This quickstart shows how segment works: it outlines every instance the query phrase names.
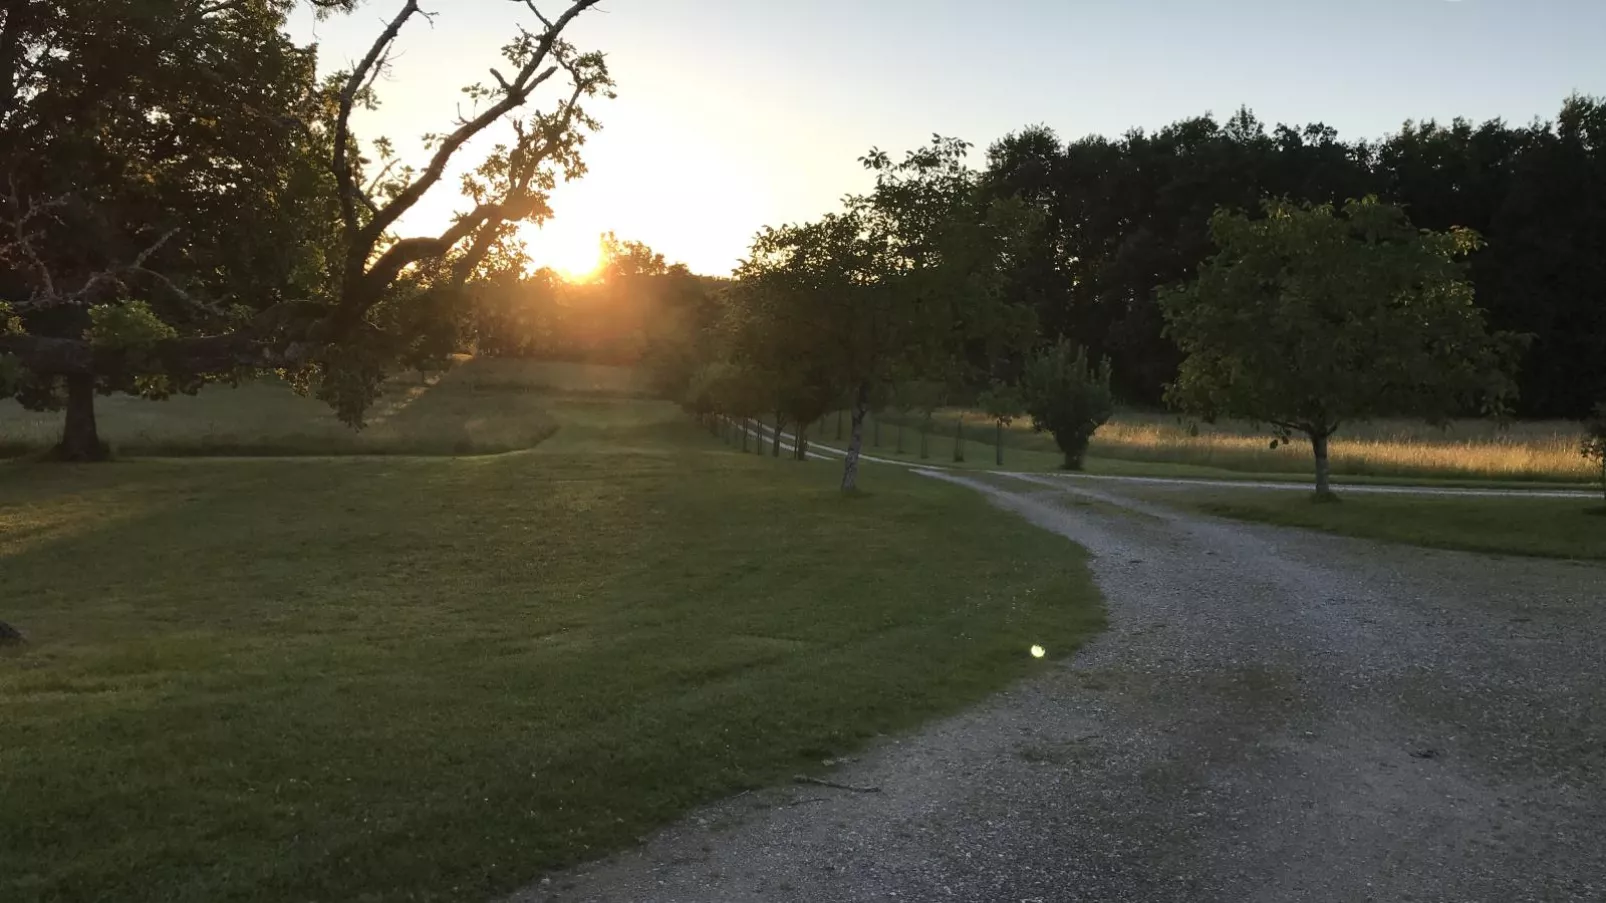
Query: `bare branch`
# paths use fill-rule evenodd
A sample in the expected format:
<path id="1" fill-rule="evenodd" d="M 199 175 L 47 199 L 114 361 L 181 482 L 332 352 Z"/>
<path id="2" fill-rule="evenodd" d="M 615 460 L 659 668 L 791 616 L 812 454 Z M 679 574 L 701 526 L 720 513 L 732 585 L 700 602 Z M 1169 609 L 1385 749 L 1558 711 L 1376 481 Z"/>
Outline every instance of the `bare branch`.
<path id="1" fill-rule="evenodd" d="M 501 99 L 479 115 L 465 122 L 444 139 L 425 171 L 381 211 L 368 226 L 355 244 L 359 247 L 372 247 L 384 233 L 440 180 L 454 155 L 464 144 L 513 110 L 526 103 L 531 93 L 554 74 L 558 67 L 547 63 L 562 32 L 578 15 L 595 5 L 600 0 L 576 0 L 560 17 L 550 22 L 541 16 L 546 29 L 531 57 L 511 79 Z"/>
<path id="2" fill-rule="evenodd" d="M 357 98 L 389 51 L 406 22 L 421 10 L 416 0 L 407 0 L 402 9 L 375 41 L 362 61 L 352 70 L 340 94 L 334 139 L 332 169 L 337 182 L 343 219 L 349 234 L 355 236 L 360 231 L 356 208 L 358 191 L 354 183 L 353 170 L 349 156 L 349 146 L 351 139 L 350 120 Z M 361 262 L 357 261 L 356 269 L 360 271 Z M 353 253 L 365 253 L 354 248 Z"/>
<path id="3" fill-rule="evenodd" d="M 455 224 L 437 237 L 419 237 L 404 239 L 391 245 L 363 278 L 363 290 L 356 294 L 362 309 L 351 312 L 359 316 L 378 301 L 385 288 L 409 265 L 445 255 L 457 244 L 489 223 L 521 219 L 531 208 L 534 202 L 527 197 L 496 203 L 481 204 L 471 212 L 459 218 Z"/>
<path id="4" fill-rule="evenodd" d="M 151 272 L 143 265 L 180 230 L 175 228 L 163 234 L 152 244 L 142 251 L 129 263 L 112 267 L 92 274 L 77 291 L 69 295 L 52 299 L 49 303 L 55 305 L 80 304 L 88 300 L 94 291 L 103 285 L 124 286 L 123 277 L 131 272 Z"/>
<path id="5" fill-rule="evenodd" d="M 548 30 L 552 28 L 552 22 L 544 15 L 540 11 L 536 5 L 535 0 L 513 0 L 513 2 L 522 2 Z"/>

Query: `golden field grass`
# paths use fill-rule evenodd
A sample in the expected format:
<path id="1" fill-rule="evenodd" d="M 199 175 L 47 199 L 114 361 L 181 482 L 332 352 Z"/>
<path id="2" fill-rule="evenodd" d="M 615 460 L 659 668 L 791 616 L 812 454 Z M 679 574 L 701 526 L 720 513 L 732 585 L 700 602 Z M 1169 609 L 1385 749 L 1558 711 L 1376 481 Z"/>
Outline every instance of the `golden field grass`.
<path id="1" fill-rule="evenodd" d="M 1400 419 L 1346 425 L 1334 439 L 1330 453 L 1335 476 L 1534 482 L 1587 483 L 1600 479 L 1600 470 L 1579 454 L 1583 426 L 1569 421 L 1514 422 L 1503 425 L 1481 420 L 1457 420 L 1443 429 Z M 1090 447 L 1090 469 L 1100 469 L 1100 461 L 1120 461 L 1205 468 L 1253 474 L 1310 475 L 1315 467 L 1308 442 L 1297 436 L 1291 444 L 1271 448 L 1272 433 L 1243 423 L 1204 424 L 1168 414 L 1120 413 L 1097 432 Z M 1016 421 L 1005 432 L 1004 446 L 1033 453 L 1012 458 L 1015 463 L 1054 466 L 1052 437 L 1033 433 L 1027 421 Z M 971 446 L 966 458 L 975 458 L 993 438 L 991 422 L 982 411 L 953 409 L 937 413 L 935 429 L 940 436 L 952 436 L 955 418 L 963 415 Z"/>
<path id="2" fill-rule="evenodd" d="M 1348 426 L 1335 437 L 1330 452 L 1334 474 L 1356 476 L 1410 476 L 1427 478 L 1583 482 L 1598 478 L 1598 470 L 1579 454 L 1583 430 L 1578 424 L 1565 421 L 1519 422 L 1502 427 L 1487 421 L 1456 421 L 1443 430 L 1419 423 L 1387 420 Z M 1161 416 L 1122 415 L 1099 431 L 1090 451 L 1097 456 L 1128 460 L 1174 462 L 1253 472 L 1305 474 L 1314 472 L 1309 442 L 1296 438 L 1292 444 L 1272 449 L 1269 434 L 1241 425 L 1198 426 L 1198 435 L 1193 435 L 1185 422 Z"/>

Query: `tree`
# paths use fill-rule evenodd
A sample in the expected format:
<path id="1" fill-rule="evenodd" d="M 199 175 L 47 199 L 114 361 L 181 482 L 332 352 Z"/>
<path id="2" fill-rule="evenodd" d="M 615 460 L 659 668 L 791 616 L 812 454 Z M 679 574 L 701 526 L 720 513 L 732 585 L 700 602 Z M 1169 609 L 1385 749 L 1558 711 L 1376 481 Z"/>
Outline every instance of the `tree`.
<path id="1" fill-rule="evenodd" d="M 1212 219 L 1211 234 L 1220 252 L 1204 264 L 1196 281 L 1161 294 L 1168 334 L 1187 355 L 1166 398 L 1184 410 L 1209 420 L 1223 415 L 1269 425 L 1281 442 L 1298 432 L 1309 438 L 1315 459 L 1317 497 L 1330 499 L 1328 440 L 1344 423 L 1379 416 L 1416 416 L 1436 423 L 1468 410 L 1502 413 L 1514 390 L 1508 372 L 1521 343 L 1512 334 L 1490 334 L 1461 262 L 1480 242 L 1469 230 L 1417 231 L 1400 208 L 1368 198 L 1347 203 L 1340 214 L 1331 206 L 1267 200 L 1262 218 L 1222 209 Z"/>
<path id="2" fill-rule="evenodd" d="M 1406 208 L 1417 226 L 1443 232 L 1459 225 L 1485 235 L 1488 245 L 1470 256 L 1468 277 L 1493 329 L 1534 334 L 1518 378 L 1517 412 L 1525 416 L 1582 418 L 1606 387 L 1606 99 L 1577 96 L 1566 99 L 1554 119 L 1520 126 L 1492 121 L 1409 122 L 1379 141 L 1346 141 L 1325 124 L 1265 126 L 1246 109 L 1223 121 L 1209 115 L 1184 119 L 1158 129 L 1061 143 L 1052 130 L 1032 125 L 993 144 L 982 183 L 989 198 L 1018 198 L 1043 213 L 1045 228 L 1012 277 L 1011 292 L 1035 308 L 1047 338 L 1067 337 L 1112 360 L 1118 393 L 1133 402 L 1159 402 L 1182 357 L 1166 336 L 1156 290 L 1191 278 L 1215 249 L 1210 240 L 1210 219 L 1218 208 L 1255 209 L 1264 196 L 1333 204 L 1373 194 Z"/>
<path id="3" fill-rule="evenodd" d="M 995 464 L 999 467 L 1004 466 L 1003 440 L 1004 431 L 1021 413 L 1023 405 L 1019 390 L 1014 386 L 1001 381 L 994 381 L 991 387 L 979 398 L 983 409 L 995 423 Z"/>
<path id="4" fill-rule="evenodd" d="M 11 302 L 19 328 L 0 336 L 0 355 L 12 357 L 25 374 L 12 382 L 12 396 L 32 407 L 67 406 L 61 455 L 70 458 L 102 457 L 92 409 L 96 391 L 192 391 L 204 381 L 281 369 L 357 426 L 387 369 L 403 366 L 424 347 L 413 330 L 437 326 L 413 307 L 450 312 L 440 295 L 457 292 L 519 221 L 541 221 L 551 214 L 545 199 L 557 180 L 583 173 L 579 150 L 595 123 L 583 103 L 612 89 L 601 55 L 580 52 L 561 37 L 572 21 L 598 0 L 577 0 L 552 19 L 524 3 L 539 25 L 514 27 L 493 84 L 466 88 L 471 105 L 447 132 L 426 137 L 427 162 L 415 170 L 382 137 L 364 143 L 351 131 L 352 113 L 379 103 L 379 85 L 400 32 L 426 16 L 416 0 L 404 1 L 354 67 L 319 81 L 313 47 L 296 47 L 282 30 L 293 0 L 20 0 L 7 6 L 0 30 L 0 200 L 0 298 Z M 500 128 L 508 133 L 460 183 L 471 206 L 436 235 L 396 236 L 399 220 L 441 185 L 465 145 Z M 521 113 L 561 72 L 570 82 L 549 110 Z M 311 0 L 324 12 L 349 11 L 354 0 Z M 116 324 L 140 324 L 137 336 L 114 335 Z M 95 311 L 127 309 L 97 322 Z"/>
<path id="5" fill-rule="evenodd" d="M 989 202 L 979 189 L 979 175 L 965 164 L 969 143 L 935 135 L 930 145 L 911 151 L 898 163 L 875 148 L 860 161 L 877 176 L 875 189 L 867 196 L 850 199 L 849 210 L 863 227 L 855 257 L 866 279 L 872 316 L 849 310 L 860 322 L 859 344 L 867 351 L 861 368 L 844 380 L 854 394 L 854 431 L 845 460 L 843 489 L 854 488 L 865 411 L 902 379 L 946 375 L 972 355 L 1015 340 L 1031 325 L 1030 312 L 1006 293 L 1006 276 L 1040 222 L 1028 205 L 1012 200 Z"/>
<path id="6" fill-rule="evenodd" d="M 1111 387 L 1111 363 L 1106 357 L 1095 366 L 1090 361 L 1085 350 L 1062 339 L 1028 359 L 1020 389 L 1025 411 L 1030 415 L 1034 432 L 1051 432 L 1063 456 L 1063 469 L 1081 470 L 1090 438 L 1114 413 L 1114 402 Z"/>
<path id="7" fill-rule="evenodd" d="M 1601 469 L 1601 482 L 1603 494 L 1606 494 L 1606 401 L 1596 405 L 1592 416 L 1586 424 L 1586 436 L 1581 445 L 1581 453 L 1585 458 L 1598 464 Z"/>

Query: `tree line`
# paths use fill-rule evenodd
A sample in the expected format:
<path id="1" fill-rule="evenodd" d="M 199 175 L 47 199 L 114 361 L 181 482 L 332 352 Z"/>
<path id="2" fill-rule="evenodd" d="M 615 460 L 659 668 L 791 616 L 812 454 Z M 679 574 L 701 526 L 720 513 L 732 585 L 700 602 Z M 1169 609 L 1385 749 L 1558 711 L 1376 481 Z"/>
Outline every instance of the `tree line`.
<path id="1" fill-rule="evenodd" d="M 1378 140 L 1344 140 L 1326 124 L 1266 126 L 1245 109 L 1221 123 L 1209 115 L 1182 120 L 1153 132 L 1133 130 L 1118 138 L 1090 137 L 1064 143 L 1047 127 L 1034 126 L 1007 136 L 990 148 L 982 181 L 988 196 L 1024 199 L 1044 216 L 1046 228 L 1011 287 L 1035 309 L 1045 336 L 1067 336 L 1112 361 L 1117 392 L 1130 403 L 1159 405 L 1182 360 L 1182 350 L 1165 333 L 1158 289 L 1188 280 L 1216 250 L 1211 220 L 1219 208 L 1256 211 L 1267 197 L 1321 205 L 1374 196 L 1403 208 L 1415 226 L 1436 231 L 1465 228 L 1482 235 L 1482 245 L 1468 256 L 1470 283 L 1493 328 L 1533 336 L 1518 368 L 1515 413 L 1527 417 L 1583 418 L 1606 392 L 1606 100 L 1576 96 L 1566 99 L 1555 118 L 1517 126 L 1498 120 L 1406 123 L 1397 133 Z"/>
<path id="2" fill-rule="evenodd" d="M 873 148 L 860 162 L 875 174 L 875 187 L 815 221 L 764 229 L 708 319 L 681 338 L 679 353 L 655 358 L 660 383 L 698 417 L 746 433 L 751 422 L 773 411 L 775 442 L 791 423 L 800 458 L 806 427 L 831 410 L 846 409 L 850 421 L 841 486 L 856 489 L 865 418 L 873 410 L 917 410 L 927 425 L 935 407 L 956 402 L 980 403 L 998 430 L 1024 412 L 1035 429 L 1052 433 L 1068 468 L 1079 468 L 1091 435 L 1111 416 L 1118 388 L 1115 356 L 1086 348 L 1045 322 L 1054 296 L 1039 290 L 1064 274 L 1062 225 L 1040 195 L 999 189 L 997 166 L 1020 137 L 995 144 L 987 171 L 969 167 L 967 142 L 938 136 L 899 159 Z M 1265 424 L 1280 442 L 1301 435 L 1314 454 L 1317 497 L 1330 498 L 1327 444 L 1344 424 L 1384 415 L 1411 415 L 1438 423 L 1463 413 L 1507 415 L 1518 390 L 1512 375 L 1535 337 L 1495 328 L 1477 302 L 1470 260 L 1485 244 L 1472 229 L 1421 230 L 1403 207 L 1369 195 L 1337 205 L 1261 195 L 1245 210 L 1218 204 L 1207 215 L 1199 262 L 1172 282 L 1149 285 L 1142 295 L 1175 359 L 1159 390 L 1172 406 L 1202 418 L 1234 417 Z"/>

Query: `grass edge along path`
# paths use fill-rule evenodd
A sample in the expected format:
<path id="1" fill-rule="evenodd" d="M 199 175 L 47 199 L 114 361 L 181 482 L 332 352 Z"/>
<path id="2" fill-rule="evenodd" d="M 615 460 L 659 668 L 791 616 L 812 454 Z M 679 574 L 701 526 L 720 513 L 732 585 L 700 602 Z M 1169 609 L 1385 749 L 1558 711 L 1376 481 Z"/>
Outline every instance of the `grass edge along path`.
<path id="1" fill-rule="evenodd" d="M 544 874 L 621 848 L 698 805 L 821 768 L 821 761 L 974 703 L 1045 666 L 1028 654 L 1033 643 L 1065 657 L 1102 625 L 1102 609 L 1078 547 L 989 505 L 978 493 L 881 467 L 858 498 L 836 492 L 832 464 L 739 455 L 682 421 L 670 406 L 592 398 L 553 415 L 567 425 L 532 455 L 453 459 L 143 461 L 84 468 L 21 465 L 0 474 L 0 600 L 31 643 L 0 654 L 0 897 L 8 901 L 486 900 Z"/>
<path id="2" fill-rule="evenodd" d="M 1340 535 L 1433 548 L 1482 553 L 1579 560 L 1606 561 L 1606 508 L 1597 500 L 1508 497 L 1463 497 L 1350 494 L 1337 503 L 1316 504 L 1305 494 L 1280 493 L 1236 494 L 1190 491 L 1168 491 L 1145 495 L 1155 500 L 1230 519 L 1317 530 Z"/>

